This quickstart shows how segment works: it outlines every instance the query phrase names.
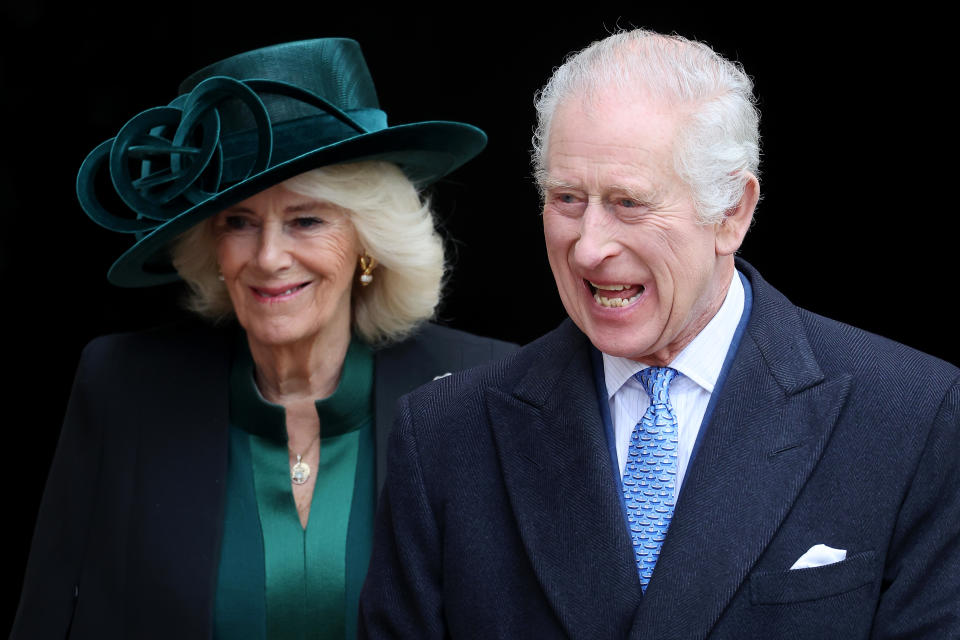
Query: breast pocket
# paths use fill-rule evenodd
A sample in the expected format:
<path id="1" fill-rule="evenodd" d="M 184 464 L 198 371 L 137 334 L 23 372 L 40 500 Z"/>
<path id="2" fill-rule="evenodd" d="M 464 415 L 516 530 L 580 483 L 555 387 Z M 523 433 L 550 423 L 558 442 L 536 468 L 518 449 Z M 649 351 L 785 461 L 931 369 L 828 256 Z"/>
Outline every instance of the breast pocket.
<path id="1" fill-rule="evenodd" d="M 876 553 L 872 550 L 854 554 L 839 562 L 817 567 L 775 572 L 766 572 L 750 575 L 750 591 L 751 603 L 755 605 L 796 603 L 816 600 L 849 592 L 864 586 L 878 579 L 880 569 Z"/>

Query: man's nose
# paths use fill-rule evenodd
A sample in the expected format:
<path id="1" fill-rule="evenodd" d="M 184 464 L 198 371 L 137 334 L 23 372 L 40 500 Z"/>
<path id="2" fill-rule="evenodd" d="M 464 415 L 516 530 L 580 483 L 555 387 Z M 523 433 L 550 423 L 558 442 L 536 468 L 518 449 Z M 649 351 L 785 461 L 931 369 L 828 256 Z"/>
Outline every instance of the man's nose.
<path id="1" fill-rule="evenodd" d="M 593 269 L 597 267 L 605 260 L 615 255 L 619 249 L 619 245 L 616 239 L 614 225 L 609 213 L 604 207 L 602 202 L 589 200 L 580 221 L 579 237 L 574 248 L 574 259 L 579 267 L 586 269 Z"/>

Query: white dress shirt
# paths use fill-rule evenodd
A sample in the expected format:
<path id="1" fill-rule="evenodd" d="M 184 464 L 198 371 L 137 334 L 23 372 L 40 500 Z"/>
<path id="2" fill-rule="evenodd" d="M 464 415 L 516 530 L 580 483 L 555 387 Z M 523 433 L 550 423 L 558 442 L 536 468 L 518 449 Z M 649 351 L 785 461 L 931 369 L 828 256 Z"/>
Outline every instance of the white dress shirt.
<path id="1" fill-rule="evenodd" d="M 675 499 L 678 495 L 707 406 L 744 309 L 744 288 L 736 270 L 721 308 L 703 330 L 685 347 L 669 365 L 680 373 L 670 384 L 668 395 L 678 421 L 678 463 Z M 603 353 L 605 381 L 615 436 L 620 474 L 622 478 L 628 454 L 629 442 L 634 428 L 649 406 L 649 396 L 633 375 L 649 366 L 632 360 Z"/>

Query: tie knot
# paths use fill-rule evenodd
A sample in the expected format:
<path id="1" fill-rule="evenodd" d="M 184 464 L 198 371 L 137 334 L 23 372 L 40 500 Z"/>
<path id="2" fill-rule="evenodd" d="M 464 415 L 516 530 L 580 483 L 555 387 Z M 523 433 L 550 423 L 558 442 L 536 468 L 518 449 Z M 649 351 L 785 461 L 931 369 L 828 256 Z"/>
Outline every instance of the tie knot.
<path id="1" fill-rule="evenodd" d="M 634 377 L 639 381 L 650 397 L 651 404 L 669 404 L 668 390 L 671 382 L 679 372 L 677 370 L 667 367 L 652 367 L 641 370 Z"/>

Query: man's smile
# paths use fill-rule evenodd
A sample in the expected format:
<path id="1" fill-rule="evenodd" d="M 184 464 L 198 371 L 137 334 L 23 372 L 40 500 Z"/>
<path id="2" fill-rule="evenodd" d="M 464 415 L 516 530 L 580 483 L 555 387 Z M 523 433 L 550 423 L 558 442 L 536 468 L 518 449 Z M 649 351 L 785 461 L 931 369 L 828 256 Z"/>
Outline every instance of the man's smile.
<path id="1" fill-rule="evenodd" d="M 604 307 L 610 308 L 619 307 L 626 307 L 636 302 L 643 294 L 645 290 L 644 285 L 624 284 L 602 284 L 587 280 L 586 282 L 589 286 L 597 303 Z"/>

